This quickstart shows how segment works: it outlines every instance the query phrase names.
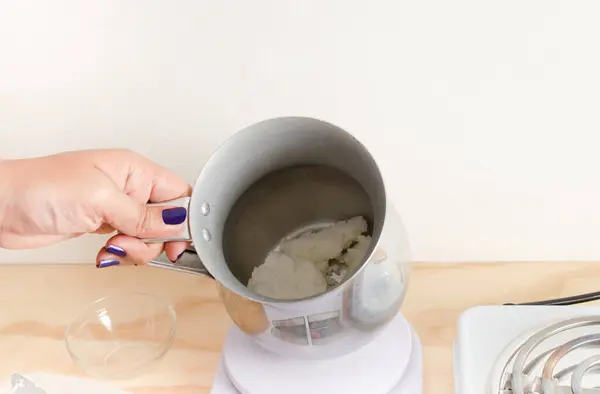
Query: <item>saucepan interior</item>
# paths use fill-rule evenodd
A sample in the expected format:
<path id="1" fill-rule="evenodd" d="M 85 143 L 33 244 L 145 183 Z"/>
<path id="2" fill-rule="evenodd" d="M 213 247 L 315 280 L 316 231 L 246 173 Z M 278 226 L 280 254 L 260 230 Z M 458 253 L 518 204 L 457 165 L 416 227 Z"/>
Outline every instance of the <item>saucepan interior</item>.
<path id="1" fill-rule="evenodd" d="M 341 220 L 345 220 L 358 216 L 366 217 L 372 233 L 374 214 L 368 194 L 354 178 L 336 168 L 319 165 L 299 165 L 286 168 L 269 174 L 248 188 L 236 202 L 229 215 L 224 228 L 223 241 L 224 255 L 230 269 L 240 282 L 247 283 L 255 267 L 263 263 L 268 253 L 284 240 L 307 231 L 313 231 Z"/>

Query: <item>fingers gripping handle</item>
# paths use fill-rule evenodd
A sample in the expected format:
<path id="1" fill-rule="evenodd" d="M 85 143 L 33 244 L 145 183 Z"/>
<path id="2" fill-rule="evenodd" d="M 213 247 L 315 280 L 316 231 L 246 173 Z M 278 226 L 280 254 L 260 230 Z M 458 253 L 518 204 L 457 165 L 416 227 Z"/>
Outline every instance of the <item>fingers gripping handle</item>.
<path id="1" fill-rule="evenodd" d="M 202 262 L 199 258 L 193 246 L 189 246 L 184 252 L 176 264 L 160 260 L 154 260 L 147 263 L 146 265 L 158 268 L 162 268 L 180 272 L 205 276 L 212 278 L 212 276 L 204 266 Z M 143 241 L 148 243 L 153 242 L 161 242 L 182 241 L 191 242 L 191 238 L 189 226 L 189 211 L 190 197 L 182 197 L 180 198 L 164 202 L 147 204 L 148 206 L 157 207 L 167 206 L 168 207 L 182 207 L 186 209 L 188 213 L 183 224 L 183 231 L 176 236 L 165 238 L 139 238 Z"/>
<path id="2" fill-rule="evenodd" d="M 175 199 L 158 203 L 148 203 L 146 207 L 181 207 L 186 209 L 187 213 L 184 221 L 182 225 L 182 231 L 178 234 L 170 237 L 156 238 L 140 238 L 143 242 L 150 243 L 161 242 L 184 241 L 189 242 L 191 241 L 191 237 L 189 225 L 189 208 L 191 197 L 183 197 Z"/>

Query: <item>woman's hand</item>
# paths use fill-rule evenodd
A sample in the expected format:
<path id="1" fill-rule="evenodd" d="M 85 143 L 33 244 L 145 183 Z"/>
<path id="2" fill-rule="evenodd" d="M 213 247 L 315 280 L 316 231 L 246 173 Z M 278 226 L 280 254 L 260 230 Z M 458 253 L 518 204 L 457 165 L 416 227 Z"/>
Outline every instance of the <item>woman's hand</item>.
<path id="1" fill-rule="evenodd" d="M 164 250 L 171 261 L 175 261 L 187 246 L 185 242 L 157 243 L 144 243 L 139 238 L 164 238 L 181 234 L 187 213 L 185 208 L 175 207 L 147 207 L 146 202 L 162 202 L 191 194 L 190 186 L 183 180 L 165 168 L 133 152 L 126 150 L 88 150 L 63 153 L 51 156 L 31 159 L 11 160 L 0 162 L 0 247 L 11 249 L 25 249 L 45 246 L 88 233 L 108 234 L 117 231 L 107 242 L 105 247 L 98 253 L 96 263 L 99 268 L 121 264 L 143 264 L 155 258 Z"/>

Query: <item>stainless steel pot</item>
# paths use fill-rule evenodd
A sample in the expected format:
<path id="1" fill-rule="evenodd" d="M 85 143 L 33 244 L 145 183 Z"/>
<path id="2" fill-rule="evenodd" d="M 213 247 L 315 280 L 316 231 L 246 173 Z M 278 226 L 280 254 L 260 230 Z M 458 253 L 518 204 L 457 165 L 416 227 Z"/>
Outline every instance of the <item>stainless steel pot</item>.
<path id="1" fill-rule="evenodd" d="M 222 299 L 231 318 L 240 329 L 254 338 L 263 347 L 277 353 L 291 356 L 319 358 L 346 354 L 369 342 L 397 313 L 407 288 L 410 268 L 410 256 L 407 235 L 400 218 L 387 197 L 383 178 L 375 161 L 366 148 L 349 133 L 331 124 L 315 119 L 299 117 L 283 117 L 257 123 L 235 134 L 224 142 L 208 160 L 199 175 L 193 189 L 192 197 L 172 201 L 168 204 L 188 207 L 188 232 L 177 239 L 192 240 L 198 259 L 192 255 L 186 256 L 176 265 L 161 259 L 148 264 L 153 266 L 211 276 L 217 281 Z M 254 268 L 263 263 L 267 254 L 285 237 L 359 215 L 367 218 L 372 244 L 363 263 L 340 284 L 324 293 L 310 298 L 295 300 L 278 300 L 262 296 L 249 290 L 246 285 Z"/>

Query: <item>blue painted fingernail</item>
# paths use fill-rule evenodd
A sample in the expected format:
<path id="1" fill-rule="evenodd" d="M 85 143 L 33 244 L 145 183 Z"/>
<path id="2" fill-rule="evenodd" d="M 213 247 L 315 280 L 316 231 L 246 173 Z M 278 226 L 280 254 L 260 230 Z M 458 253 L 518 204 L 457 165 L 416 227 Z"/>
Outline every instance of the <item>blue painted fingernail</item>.
<path id="1" fill-rule="evenodd" d="M 107 252 L 118 256 L 125 257 L 127 254 L 124 249 L 114 245 L 108 245 L 105 249 L 106 253 Z"/>
<path id="2" fill-rule="evenodd" d="M 180 253 L 174 260 L 171 260 L 172 263 L 177 263 L 178 260 L 183 256 L 184 252 Z"/>
<path id="3" fill-rule="evenodd" d="M 98 266 L 98 268 L 103 268 L 111 266 L 119 265 L 121 263 L 117 260 L 100 260 L 100 262 Z"/>
<path id="4" fill-rule="evenodd" d="M 187 209 L 183 207 L 174 207 L 176 208 L 171 208 L 163 210 L 162 213 L 163 222 L 168 225 L 177 225 L 182 223 L 185 221 L 187 214 Z"/>

